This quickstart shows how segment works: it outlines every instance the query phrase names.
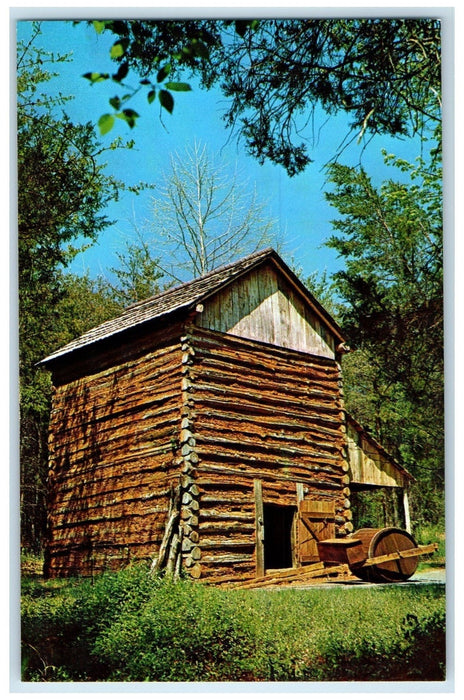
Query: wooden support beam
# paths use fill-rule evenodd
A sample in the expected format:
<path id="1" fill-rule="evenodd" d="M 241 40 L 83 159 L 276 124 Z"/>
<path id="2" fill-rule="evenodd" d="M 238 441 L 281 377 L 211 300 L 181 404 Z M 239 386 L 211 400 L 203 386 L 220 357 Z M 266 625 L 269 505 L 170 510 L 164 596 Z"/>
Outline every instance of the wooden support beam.
<path id="1" fill-rule="evenodd" d="M 262 493 L 262 483 L 260 479 L 255 479 L 254 482 L 255 518 L 256 536 L 256 576 L 259 577 L 264 576 L 264 513 Z"/>
<path id="2" fill-rule="evenodd" d="M 305 566 L 294 569 L 289 569 L 287 574 L 280 572 L 270 573 L 265 576 L 259 578 L 231 584 L 232 588 L 248 589 L 280 585 L 286 585 L 304 583 L 316 578 L 327 577 L 339 574 L 349 575 L 350 571 L 348 565 L 344 564 L 329 566 L 325 566 L 321 561 L 312 565 Z"/>
<path id="3" fill-rule="evenodd" d="M 429 554 L 437 550 L 439 545 L 435 543 L 434 544 L 418 546 L 418 547 L 407 550 L 400 551 L 367 559 L 359 568 L 363 568 L 369 566 L 373 566 L 390 561 Z"/>
<path id="4" fill-rule="evenodd" d="M 407 488 L 403 488 L 403 504 L 405 524 L 405 530 L 411 534 L 411 524 L 409 504 L 408 493 Z"/>

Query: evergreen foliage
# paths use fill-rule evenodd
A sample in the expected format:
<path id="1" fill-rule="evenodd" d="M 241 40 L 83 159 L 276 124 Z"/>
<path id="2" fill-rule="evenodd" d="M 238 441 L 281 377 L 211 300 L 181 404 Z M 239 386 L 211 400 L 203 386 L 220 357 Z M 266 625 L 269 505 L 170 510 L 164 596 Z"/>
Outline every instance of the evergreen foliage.
<path id="1" fill-rule="evenodd" d="M 385 154 L 385 160 L 396 168 L 396 177 L 375 186 L 365 170 L 334 164 L 329 167 L 329 180 L 334 189 L 326 195 L 341 217 L 332 222 L 335 233 L 326 244 L 338 252 L 344 263 L 344 270 L 334 274 L 335 291 L 344 302 L 339 308 L 340 321 L 356 351 L 344 359 L 344 370 L 347 408 L 418 479 L 414 502 L 416 518 L 435 521 L 443 517 L 444 452 L 444 372 L 442 191 L 440 159 L 435 149 L 428 160 L 418 159 L 414 165 Z"/>
<path id="2" fill-rule="evenodd" d="M 164 272 L 160 265 L 160 257 L 155 257 L 149 244 L 140 234 L 136 241 L 126 241 L 125 248 L 115 253 L 120 263 L 119 267 L 109 269 L 115 278 L 115 283 L 107 282 L 107 286 L 111 291 L 115 300 L 124 307 L 150 297 L 154 295 L 160 291 L 159 281 L 164 277 Z"/>
<path id="3" fill-rule="evenodd" d="M 19 43 L 17 58 L 18 104 L 17 108 L 18 230 L 19 349 L 21 438 L 20 443 L 22 539 L 24 546 L 40 551 L 45 528 L 45 510 L 47 455 L 47 432 L 51 388 L 49 378 L 36 364 L 58 346 L 73 331 L 62 327 L 69 319 L 62 304 L 66 304 L 67 291 L 63 272 L 83 242 L 92 243 L 110 222 L 102 212 L 107 202 L 117 197 L 122 184 L 114 178 L 107 175 L 101 159 L 103 154 L 91 124 L 73 124 L 63 111 L 68 98 L 61 95 L 52 98 L 43 85 L 53 79 L 58 64 L 68 58 L 53 56 L 35 47 L 34 42 L 40 34 L 40 25 L 36 25 L 30 44 Z M 84 325 L 94 323 L 87 310 Z"/>

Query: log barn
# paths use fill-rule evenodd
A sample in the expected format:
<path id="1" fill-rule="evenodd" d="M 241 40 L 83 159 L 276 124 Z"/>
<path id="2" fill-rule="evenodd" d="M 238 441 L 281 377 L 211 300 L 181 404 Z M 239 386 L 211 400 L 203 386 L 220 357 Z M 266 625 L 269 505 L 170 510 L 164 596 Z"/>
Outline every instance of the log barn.
<path id="1" fill-rule="evenodd" d="M 54 388 L 49 441 L 49 508 L 45 568 L 46 576 L 88 575 L 121 567 L 134 560 L 146 559 L 201 580 L 212 582 L 262 576 L 268 570 L 301 567 L 318 559 L 317 540 L 348 536 L 353 530 L 350 496 L 353 490 L 381 487 L 402 490 L 408 526 L 406 490 L 411 476 L 344 411 L 340 356 L 347 350 L 343 331 L 273 249 L 267 249 L 128 307 L 120 316 L 93 329 L 47 357 L 40 364 L 51 373 Z"/>

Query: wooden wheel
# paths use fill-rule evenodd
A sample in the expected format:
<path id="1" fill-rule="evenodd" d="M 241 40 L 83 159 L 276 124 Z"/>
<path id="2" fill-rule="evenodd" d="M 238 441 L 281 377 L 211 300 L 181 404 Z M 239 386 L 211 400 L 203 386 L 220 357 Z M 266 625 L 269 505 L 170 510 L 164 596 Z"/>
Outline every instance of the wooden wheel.
<path id="1" fill-rule="evenodd" d="M 417 544 L 411 534 L 404 530 L 397 528 L 376 529 L 372 528 L 363 528 L 351 535 L 362 542 L 365 550 L 367 559 L 404 551 L 416 548 Z M 360 567 L 354 566 L 352 570 L 355 575 L 363 580 L 378 583 L 389 583 L 406 581 L 415 573 L 418 563 L 418 556 L 413 556 L 404 559 L 400 558 L 368 566 Z"/>

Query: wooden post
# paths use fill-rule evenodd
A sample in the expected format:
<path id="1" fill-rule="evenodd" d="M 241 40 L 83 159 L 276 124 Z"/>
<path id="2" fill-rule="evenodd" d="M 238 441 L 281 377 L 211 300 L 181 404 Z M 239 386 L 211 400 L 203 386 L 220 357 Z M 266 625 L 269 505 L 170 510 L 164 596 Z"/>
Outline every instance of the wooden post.
<path id="1" fill-rule="evenodd" d="M 411 534 L 411 525 L 409 505 L 408 494 L 406 486 L 403 489 L 403 504 L 405 524 L 405 530 Z"/>
<path id="2" fill-rule="evenodd" d="M 261 480 L 255 479 L 254 482 L 255 518 L 256 546 L 256 576 L 259 577 L 264 575 L 265 568 L 264 563 L 264 539 L 265 535 L 264 530 L 264 514 L 262 494 L 262 484 Z"/>
<path id="3" fill-rule="evenodd" d="M 300 504 L 304 499 L 304 487 L 303 483 L 297 482 L 296 485 L 296 498 L 297 506 L 294 521 L 292 544 L 292 563 L 294 568 L 301 566 L 299 551 L 299 539 L 300 529 L 299 525 L 300 515 Z"/>
<path id="4" fill-rule="evenodd" d="M 401 527 L 401 517 L 399 511 L 399 497 L 398 490 L 395 488 L 391 489 L 392 495 L 391 499 L 393 508 L 393 526 Z"/>

